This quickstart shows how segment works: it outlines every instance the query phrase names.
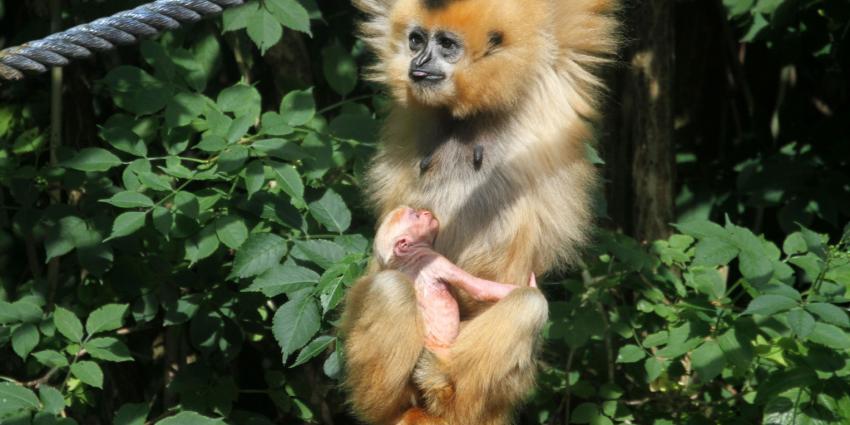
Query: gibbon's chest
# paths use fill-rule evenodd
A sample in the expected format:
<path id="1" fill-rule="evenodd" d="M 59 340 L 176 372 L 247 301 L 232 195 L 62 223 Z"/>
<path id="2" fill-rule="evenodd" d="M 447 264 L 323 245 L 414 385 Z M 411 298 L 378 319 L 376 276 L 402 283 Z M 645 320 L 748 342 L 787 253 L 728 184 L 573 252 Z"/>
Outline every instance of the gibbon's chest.
<path id="1" fill-rule="evenodd" d="M 435 211 L 444 210 L 451 210 L 453 214 L 457 214 L 459 209 L 471 207 L 484 207 L 479 204 L 487 198 L 483 196 L 486 192 L 494 203 L 499 201 L 491 197 L 498 195 L 496 187 L 503 178 L 499 176 L 497 167 L 503 156 L 499 145 L 479 138 L 467 139 L 449 136 L 435 143 L 421 143 L 417 155 L 411 163 L 412 168 L 414 187 L 410 193 L 415 199 L 415 203 Z"/>

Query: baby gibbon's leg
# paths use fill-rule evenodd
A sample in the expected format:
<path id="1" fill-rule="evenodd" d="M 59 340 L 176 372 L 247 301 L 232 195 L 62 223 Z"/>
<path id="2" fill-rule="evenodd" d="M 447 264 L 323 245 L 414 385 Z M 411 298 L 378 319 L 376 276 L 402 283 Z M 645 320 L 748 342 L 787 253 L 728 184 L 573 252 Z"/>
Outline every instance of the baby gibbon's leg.
<path id="1" fill-rule="evenodd" d="M 424 337 L 418 322 L 417 306 L 413 282 L 404 274 L 393 271 L 384 271 L 360 279 L 348 292 L 343 317 L 342 329 L 345 336 L 344 348 L 347 367 L 346 385 L 352 406 L 358 417 L 369 424 L 381 425 L 388 424 L 395 425 L 412 405 L 415 394 L 411 376 L 423 347 Z"/>
<path id="2" fill-rule="evenodd" d="M 538 336 L 548 317 L 548 304 L 540 291 L 533 287 L 520 287 L 463 326 L 457 339 L 452 346 L 450 357 L 443 363 L 432 361 L 418 364 L 416 375 L 416 381 L 425 396 L 431 395 L 426 401 L 428 412 L 446 419 L 449 425 L 475 424 L 486 425 L 508 425 L 514 407 L 527 396 L 534 384 L 536 365 L 534 353 L 537 343 Z M 446 397 L 446 382 L 453 391 L 450 397 Z"/>

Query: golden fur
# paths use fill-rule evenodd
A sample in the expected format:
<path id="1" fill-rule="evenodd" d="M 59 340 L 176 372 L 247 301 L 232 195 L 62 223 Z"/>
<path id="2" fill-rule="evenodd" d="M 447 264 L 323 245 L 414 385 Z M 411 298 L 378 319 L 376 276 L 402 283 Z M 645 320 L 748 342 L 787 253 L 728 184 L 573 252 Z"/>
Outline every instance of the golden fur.
<path id="1" fill-rule="evenodd" d="M 442 223 L 434 248 L 473 276 L 526 286 L 531 272 L 541 275 L 555 267 L 573 262 L 591 224 L 590 192 L 596 183 L 596 173 L 585 157 L 585 145 L 592 137 L 590 121 L 595 118 L 603 85 L 595 70 L 611 60 L 617 45 L 616 0 L 352 0 L 369 18 L 361 27 L 362 36 L 379 58 L 369 77 L 388 86 L 396 102 L 383 131 L 381 148 L 368 175 L 368 192 L 381 217 L 401 204 L 432 210 Z M 532 387 L 534 372 L 533 340 L 546 318 L 546 302 L 535 288 L 519 289 L 497 304 L 479 304 L 458 292 L 463 324 L 450 365 L 425 361 L 417 368 L 423 346 L 413 293 L 400 290 L 408 280 L 386 271 L 361 279 L 348 293 L 343 330 L 347 335 L 348 386 L 355 412 L 363 419 L 374 424 L 507 424 L 514 407 Z M 423 90 L 408 81 L 410 54 L 405 33 L 414 24 L 453 31 L 464 37 L 465 53 L 452 76 L 439 90 Z M 438 402 L 444 392 L 432 392 L 447 379 L 454 386 L 450 401 Z M 483 163 L 473 167 L 474 146 L 484 147 Z M 500 33 L 503 42 L 494 48 L 489 42 L 492 33 Z M 422 160 L 433 157 L 426 170 L 419 169 Z"/>

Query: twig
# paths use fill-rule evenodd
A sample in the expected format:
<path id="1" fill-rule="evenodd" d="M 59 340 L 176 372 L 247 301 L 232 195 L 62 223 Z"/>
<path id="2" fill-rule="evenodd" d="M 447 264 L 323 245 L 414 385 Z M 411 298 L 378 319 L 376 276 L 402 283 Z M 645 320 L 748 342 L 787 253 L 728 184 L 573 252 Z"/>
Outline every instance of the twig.
<path id="1" fill-rule="evenodd" d="M 54 67 L 51 72 L 51 119 L 49 153 L 50 166 L 55 167 L 59 164 L 57 152 L 62 143 L 63 99 L 63 69 L 59 67 Z M 47 310 L 52 309 L 59 278 L 60 258 L 56 256 L 50 260 L 47 270 L 48 293 L 47 298 Z M 61 30 L 61 0 L 50 0 L 51 22 L 51 32 L 55 33 Z M 57 183 L 49 192 L 51 204 L 57 204 L 61 202 L 61 190 Z"/>
<path id="2" fill-rule="evenodd" d="M 22 383 L 23 386 L 31 388 L 37 388 L 41 385 L 47 383 L 55 374 L 55 373 L 59 371 L 60 367 L 53 367 L 46 373 L 42 376 L 36 379 L 26 382 Z"/>
<path id="3" fill-rule="evenodd" d="M 570 380 L 569 376 L 573 361 L 574 360 L 575 350 L 574 348 L 570 348 L 568 355 L 565 369 L 566 377 L 566 386 L 564 400 L 564 407 L 565 410 L 564 417 L 565 418 L 564 423 L 566 425 L 570 425 L 571 403 L 571 387 Z"/>

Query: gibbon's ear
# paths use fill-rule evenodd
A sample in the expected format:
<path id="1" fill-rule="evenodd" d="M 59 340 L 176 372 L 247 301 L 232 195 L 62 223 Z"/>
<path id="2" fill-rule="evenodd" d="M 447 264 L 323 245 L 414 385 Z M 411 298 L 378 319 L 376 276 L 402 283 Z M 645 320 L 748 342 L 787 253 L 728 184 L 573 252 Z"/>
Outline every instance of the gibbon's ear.
<path id="1" fill-rule="evenodd" d="M 395 242 L 393 248 L 393 253 L 395 257 L 403 257 L 407 255 L 410 251 L 410 239 L 405 235 L 398 238 Z"/>

